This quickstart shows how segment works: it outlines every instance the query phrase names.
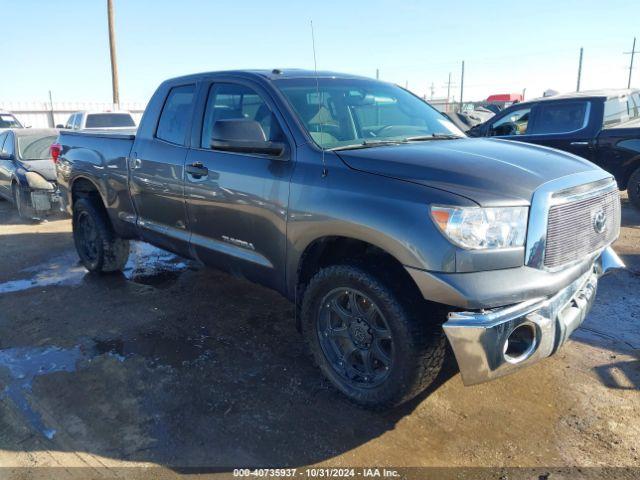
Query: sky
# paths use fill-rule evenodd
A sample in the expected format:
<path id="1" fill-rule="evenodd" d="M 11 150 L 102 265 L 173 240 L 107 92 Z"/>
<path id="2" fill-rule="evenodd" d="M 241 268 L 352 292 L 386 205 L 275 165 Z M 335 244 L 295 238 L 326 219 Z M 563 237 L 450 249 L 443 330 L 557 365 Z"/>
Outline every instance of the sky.
<path id="1" fill-rule="evenodd" d="M 256 0 L 114 0 L 116 38 L 121 101 L 146 102 L 160 82 L 169 77 L 203 71 L 245 68 L 314 68 L 310 20 L 314 25 L 318 68 L 375 77 L 378 68 L 382 80 L 397 83 L 429 98 L 446 98 L 449 73 L 452 79 L 451 97 L 460 98 L 461 60 L 465 61 L 464 100 L 481 100 L 494 93 L 525 92 L 527 98 L 539 97 L 544 90 L 573 91 L 576 87 L 580 46 L 584 48 L 581 89 L 626 87 L 630 56 L 622 54 L 631 50 L 634 35 L 638 37 L 636 49 L 640 51 L 640 0 L 568 0 L 540 1 L 320 0 L 312 1 Z M 106 0 L 0 0 L 0 101 L 46 101 L 50 89 L 55 101 L 111 101 L 111 85 Z M 633 86 L 640 87 L 640 55 L 636 55 Z"/>

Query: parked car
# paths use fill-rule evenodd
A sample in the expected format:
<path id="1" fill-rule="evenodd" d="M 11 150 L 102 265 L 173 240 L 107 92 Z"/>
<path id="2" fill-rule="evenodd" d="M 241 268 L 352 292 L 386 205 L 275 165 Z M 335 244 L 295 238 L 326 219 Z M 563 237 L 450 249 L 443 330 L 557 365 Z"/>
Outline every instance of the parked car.
<path id="1" fill-rule="evenodd" d="M 12 113 L 0 110 L 0 132 L 7 129 L 14 128 L 25 128 L 19 121 Z"/>
<path id="2" fill-rule="evenodd" d="M 132 116 L 129 112 L 101 112 L 82 111 L 71 114 L 65 125 L 57 125 L 57 128 L 75 130 L 99 130 L 128 129 L 135 128 L 136 124 Z"/>
<path id="3" fill-rule="evenodd" d="M 447 336 L 467 385 L 490 380 L 551 355 L 583 321 L 593 302 L 599 275 L 621 265 L 610 245 L 619 235 L 620 201 L 612 175 L 578 156 L 531 145 L 488 139 L 470 139 L 423 100 L 394 85 L 338 73 L 278 70 L 207 73 L 167 80 L 155 92 L 135 134 L 60 131 L 57 171 L 63 204 L 73 216 L 73 236 L 80 260 L 90 272 L 120 271 L 127 261 L 130 239 L 139 239 L 273 288 L 295 303 L 297 323 L 324 375 L 348 398 L 367 407 L 388 407 L 412 398 L 433 382 L 443 366 Z"/>
<path id="4" fill-rule="evenodd" d="M 27 218 L 40 219 L 57 207 L 58 198 L 56 184 L 56 172 L 50 151 L 50 147 L 55 141 L 58 135 L 58 129 L 11 129 L 0 133 L 0 196 L 14 203 L 21 217 Z"/>
<path id="5" fill-rule="evenodd" d="M 640 90 L 610 90 L 574 93 L 547 97 L 513 105 L 488 121 L 471 129 L 468 133 L 472 136 L 489 136 L 543 145 L 563 150 L 580 156 L 598 165 L 613 174 L 621 190 L 627 190 L 630 200 L 640 209 Z"/>

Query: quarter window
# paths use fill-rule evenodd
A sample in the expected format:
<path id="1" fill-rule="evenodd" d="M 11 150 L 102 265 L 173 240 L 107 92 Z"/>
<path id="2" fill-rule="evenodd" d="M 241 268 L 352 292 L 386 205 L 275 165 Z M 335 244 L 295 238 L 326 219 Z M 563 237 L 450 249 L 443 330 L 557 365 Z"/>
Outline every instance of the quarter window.
<path id="1" fill-rule="evenodd" d="M 267 104 L 255 91 L 242 85 L 226 84 L 214 84 L 210 89 L 207 102 L 203 124 L 201 142 L 201 147 L 207 149 L 211 148 L 211 142 L 213 127 L 218 120 L 239 119 L 246 119 L 253 120 L 259 123 L 268 141 L 283 141 L 285 137 L 276 118 Z"/>
<path id="2" fill-rule="evenodd" d="M 170 90 L 161 113 L 156 133 L 157 138 L 161 139 L 174 144 L 185 145 L 186 136 L 188 123 L 190 119 L 194 100 L 195 85 L 184 85 L 186 86 L 175 87 Z"/>

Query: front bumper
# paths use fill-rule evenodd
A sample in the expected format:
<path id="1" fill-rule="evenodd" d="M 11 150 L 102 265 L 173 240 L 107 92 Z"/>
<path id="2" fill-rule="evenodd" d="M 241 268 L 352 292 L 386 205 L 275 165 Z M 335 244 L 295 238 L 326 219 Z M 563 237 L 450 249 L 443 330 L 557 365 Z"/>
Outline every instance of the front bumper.
<path id="1" fill-rule="evenodd" d="M 599 277 L 611 269 L 624 268 L 623 264 L 611 247 L 607 247 L 584 274 L 551 297 L 534 299 L 508 306 L 476 312 L 452 312 L 443 327 L 457 360 L 464 384 L 471 385 L 487 381 L 507 374 L 551 355 L 566 341 L 569 336 L 584 320 L 594 301 Z"/>

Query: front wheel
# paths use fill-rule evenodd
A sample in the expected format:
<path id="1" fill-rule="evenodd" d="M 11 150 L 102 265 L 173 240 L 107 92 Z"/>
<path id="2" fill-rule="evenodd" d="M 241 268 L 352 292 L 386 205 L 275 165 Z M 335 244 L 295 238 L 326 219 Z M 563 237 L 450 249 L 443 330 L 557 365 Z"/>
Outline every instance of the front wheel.
<path id="1" fill-rule="evenodd" d="M 640 208 L 640 166 L 632 174 L 628 181 L 627 188 L 628 197 L 630 201 L 636 208 Z"/>
<path id="2" fill-rule="evenodd" d="M 13 192 L 14 204 L 17 210 L 19 217 L 26 220 L 33 220 L 33 218 L 28 215 L 27 211 L 28 207 L 26 202 L 24 193 L 21 187 L 14 183 L 13 188 Z"/>
<path id="3" fill-rule="evenodd" d="M 442 368 L 446 345 L 443 332 L 436 319 L 419 318 L 415 308 L 406 301 L 401 302 L 396 294 L 375 276 L 360 267 L 348 265 L 339 265 L 322 269 L 311 280 L 305 292 L 301 313 L 303 334 L 316 361 L 325 376 L 344 394 L 351 400 L 363 406 L 375 408 L 389 408 L 411 399 L 432 383 Z"/>
<path id="4" fill-rule="evenodd" d="M 73 236 L 76 249 L 83 265 L 91 272 L 109 272 L 122 271 L 127 261 L 130 250 L 129 241 L 118 237 L 113 230 L 106 213 L 95 200 L 88 198 L 80 198 L 73 205 Z"/>

